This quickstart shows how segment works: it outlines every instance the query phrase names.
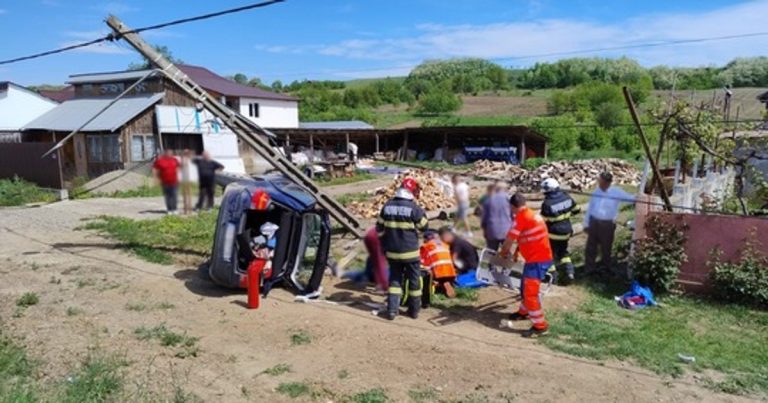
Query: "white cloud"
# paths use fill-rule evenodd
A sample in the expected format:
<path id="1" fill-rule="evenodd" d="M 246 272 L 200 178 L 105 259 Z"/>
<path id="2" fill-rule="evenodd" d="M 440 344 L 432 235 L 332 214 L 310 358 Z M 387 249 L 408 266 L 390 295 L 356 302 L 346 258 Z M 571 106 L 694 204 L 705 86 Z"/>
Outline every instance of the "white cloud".
<path id="1" fill-rule="evenodd" d="M 536 61 L 556 59 L 563 56 L 520 58 L 524 56 L 626 46 L 643 43 L 653 43 L 732 35 L 765 31 L 764 16 L 768 14 L 768 0 L 758 0 L 720 8 L 713 11 L 648 15 L 625 20 L 606 23 L 575 19 L 539 19 L 520 22 L 504 22 L 482 25 L 457 25 L 423 24 L 416 26 L 416 34 L 409 37 L 353 38 L 334 43 L 311 47 L 267 46 L 263 49 L 276 53 L 306 52 L 311 51 L 323 55 L 355 59 L 399 62 L 435 58 L 460 57 L 478 57 L 501 60 L 506 64 L 525 65 Z M 582 55 L 618 56 L 625 55 L 636 58 L 646 65 L 660 64 L 685 65 L 722 64 L 735 57 L 766 54 L 767 37 L 754 37 L 680 45 L 593 52 Z"/>

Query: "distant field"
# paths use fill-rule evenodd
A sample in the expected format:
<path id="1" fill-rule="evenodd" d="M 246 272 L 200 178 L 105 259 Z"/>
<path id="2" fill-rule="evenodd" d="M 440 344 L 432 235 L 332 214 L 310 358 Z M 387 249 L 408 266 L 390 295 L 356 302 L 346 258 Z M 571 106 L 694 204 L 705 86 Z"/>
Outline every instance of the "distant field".
<path id="1" fill-rule="evenodd" d="M 463 96 L 464 105 L 455 115 L 460 118 L 459 125 L 488 125 L 513 124 L 530 118 L 547 115 L 547 100 L 555 90 L 523 90 L 517 89 L 498 93 L 485 93 L 474 96 Z M 765 110 L 764 106 L 755 98 L 768 89 L 762 88 L 735 88 L 732 102 L 731 119 L 736 119 L 737 109 L 739 120 L 761 119 Z M 392 128 L 419 127 L 425 119 L 408 111 L 407 105 L 394 106 L 386 105 L 375 110 L 378 117 L 377 127 Z M 724 89 L 712 89 L 710 90 L 677 91 L 673 94 L 667 90 L 653 90 L 653 96 L 665 99 L 672 95 L 682 100 L 693 101 L 694 105 L 711 104 L 714 98 L 716 106 L 721 110 L 724 100 Z M 347 82 L 347 86 L 351 88 L 367 85 L 379 79 L 362 79 Z M 404 77 L 396 77 L 395 80 L 404 80 Z"/>
<path id="2" fill-rule="evenodd" d="M 388 78 L 392 80 L 397 82 L 401 82 L 405 81 L 406 77 L 389 77 L 385 78 L 381 78 L 361 79 L 346 81 L 346 88 L 357 88 L 365 86 L 374 83 L 374 82 L 384 80 Z"/>
<path id="3" fill-rule="evenodd" d="M 734 88 L 733 93 L 731 112 L 731 119 L 736 119 L 737 109 L 739 112 L 739 119 L 760 119 L 766 108 L 755 98 L 767 90 L 764 88 Z M 713 89 L 711 90 L 677 91 L 672 95 L 683 100 L 692 100 L 695 105 L 705 104 L 711 104 L 714 98 L 716 104 L 721 109 L 724 102 L 724 89 Z M 659 91 L 654 91 L 654 95 L 659 97 L 666 98 L 670 96 L 670 91 Z"/>

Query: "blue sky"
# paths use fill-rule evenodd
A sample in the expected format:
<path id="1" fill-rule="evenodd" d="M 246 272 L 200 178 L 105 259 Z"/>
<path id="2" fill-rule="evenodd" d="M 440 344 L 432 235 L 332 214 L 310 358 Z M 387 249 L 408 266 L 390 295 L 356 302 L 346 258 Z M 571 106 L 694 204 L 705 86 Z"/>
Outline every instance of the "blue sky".
<path id="1" fill-rule="evenodd" d="M 524 66 L 557 58 L 518 58 L 527 55 L 766 31 L 765 18 L 768 14 L 768 1 L 680 0 L 617 0 L 613 1 L 573 0 L 289 0 L 271 7 L 146 33 L 145 40 L 167 46 L 186 63 L 203 65 L 225 76 L 239 72 L 271 82 L 277 78 L 287 82 L 297 79 L 345 79 L 407 74 L 409 68 L 425 59 L 455 57 L 489 57 L 506 66 Z M 102 20 L 110 13 L 115 13 L 132 28 L 246 4 L 256 0 L 181 1 L 147 0 L 90 1 L 82 0 L 0 0 L 0 60 L 95 38 L 108 32 Z M 70 74 L 123 69 L 140 58 L 124 44 L 109 44 L 13 65 L 0 66 L 0 81 L 8 80 L 24 84 L 63 83 Z M 593 53 L 584 56 L 631 56 L 645 64 L 698 65 L 722 64 L 735 57 L 768 55 L 768 36 L 676 46 Z"/>

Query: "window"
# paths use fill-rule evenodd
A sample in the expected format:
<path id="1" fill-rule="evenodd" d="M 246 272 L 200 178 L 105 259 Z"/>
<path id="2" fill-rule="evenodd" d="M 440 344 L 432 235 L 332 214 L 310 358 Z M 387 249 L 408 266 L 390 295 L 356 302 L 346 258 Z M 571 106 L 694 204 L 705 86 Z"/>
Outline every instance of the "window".
<path id="1" fill-rule="evenodd" d="M 249 116 L 251 117 L 258 118 L 260 114 L 259 108 L 259 104 L 257 103 L 250 103 L 249 106 Z"/>
<path id="2" fill-rule="evenodd" d="M 312 213 L 303 215 L 302 226 L 303 227 L 298 250 L 299 251 L 295 269 L 292 275 L 292 279 L 298 287 L 305 288 L 309 285 L 314 272 L 319 248 L 321 244 L 322 236 L 322 219 L 320 215 Z"/>
<path id="3" fill-rule="evenodd" d="M 155 139 L 153 135 L 133 135 L 131 138 L 131 161 L 134 162 L 146 161 L 151 159 L 156 155 Z"/>
<path id="4" fill-rule="evenodd" d="M 118 135 L 89 135 L 87 138 L 88 157 L 89 163 L 115 163 L 120 162 L 120 144 Z"/>

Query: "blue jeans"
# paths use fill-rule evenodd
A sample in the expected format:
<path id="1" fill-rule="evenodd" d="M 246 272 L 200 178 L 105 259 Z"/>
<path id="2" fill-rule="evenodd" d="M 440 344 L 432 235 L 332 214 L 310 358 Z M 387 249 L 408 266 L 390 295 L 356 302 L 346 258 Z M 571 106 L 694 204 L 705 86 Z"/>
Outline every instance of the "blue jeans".
<path id="1" fill-rule="evenodd" d="M 178 185 L 163 185 L 162 187 L 167 211 L 171 212 L 175 212 L 177 210 L 178 198 Z"/>

